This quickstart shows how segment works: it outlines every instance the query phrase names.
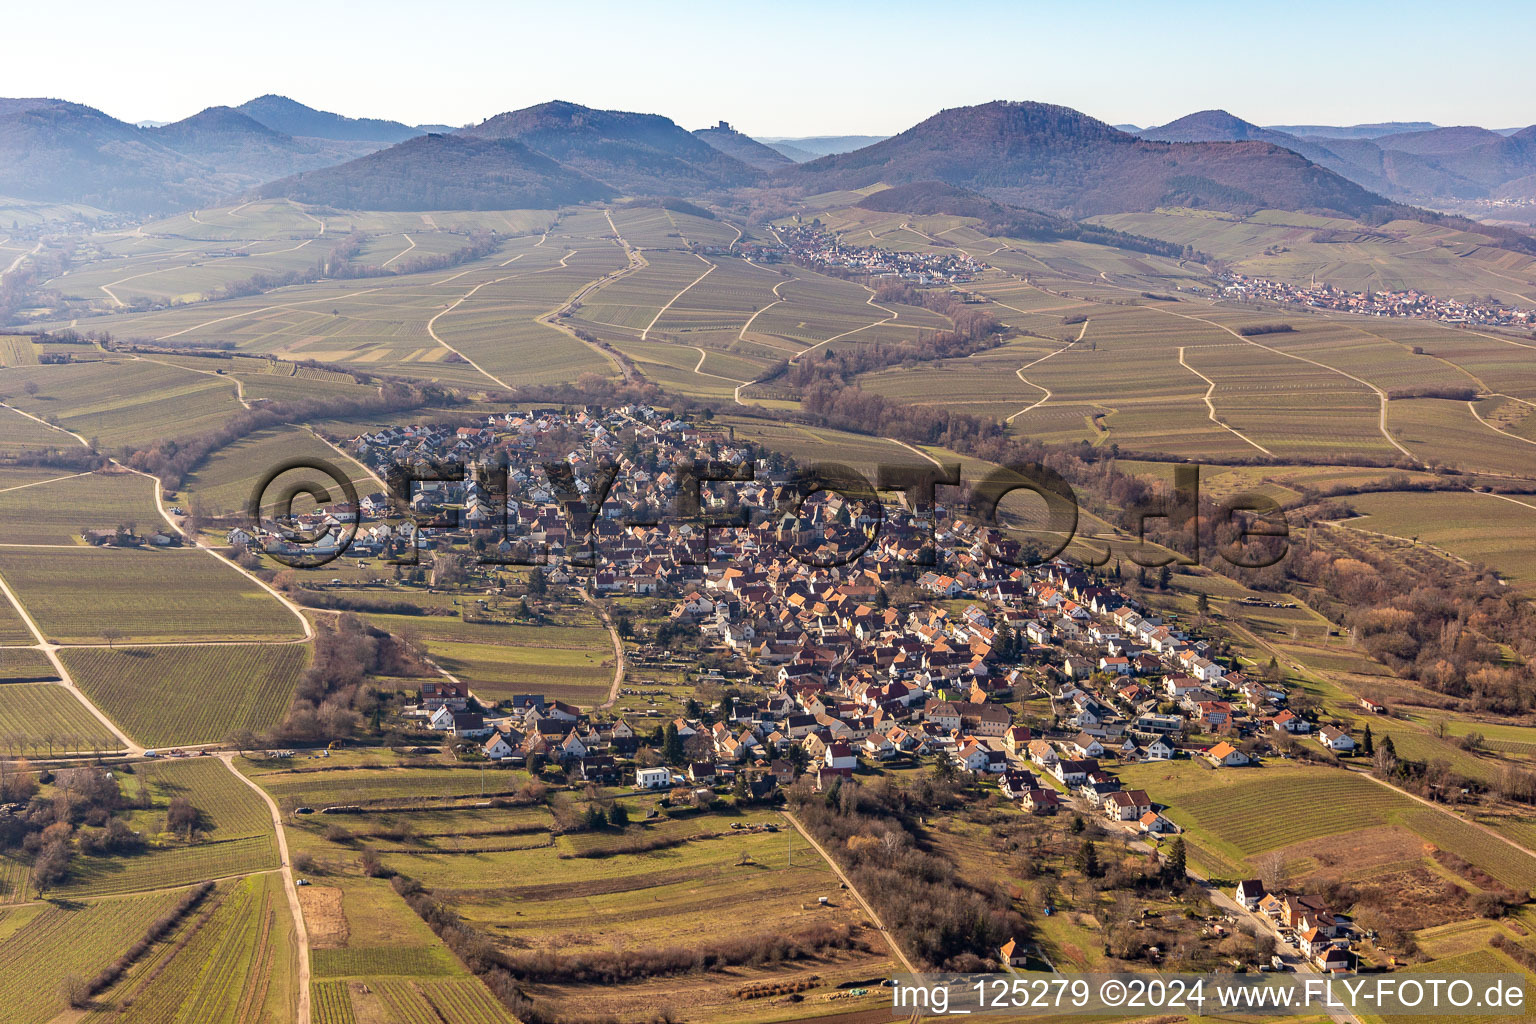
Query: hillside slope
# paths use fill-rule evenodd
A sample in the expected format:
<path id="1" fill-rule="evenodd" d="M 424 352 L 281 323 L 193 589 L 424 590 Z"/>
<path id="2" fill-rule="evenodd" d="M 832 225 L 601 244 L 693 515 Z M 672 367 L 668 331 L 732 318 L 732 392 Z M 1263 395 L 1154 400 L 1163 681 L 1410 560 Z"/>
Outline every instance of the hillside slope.
<path id="1" fill-rule="evenodd" d="M 1268 207 L 1298 210 L 1327 210 L 1355 216 L 1388 204 L 1381 197 L 1285 148 L 1263 141 L 1220 143 L 1163 143 L 1137 138 L 1072 109 L 1039 103 L 998 101 L 978 106 L 948 109 L 891 138 L 855 152 L 822 158 L 781 173 L 778 178 L 814 190 L 937 180 L 975 190 L 1003 202 L 1078 218 L 1106 212 L 1149 210 L 1168 205 L 1199 206 L 1245 213 Z"/>
<path id="2" fill-rule="evenodd" d="M 424 134 L 421 130 L 393 121 L 369 118 L 353 118 L 309 107 L 284 96 L 269 94 L 245 102 L 235 109 L 272 130 L 296 137 L 324 139 L 339 141 L 391 144 Z"/>
<path id="3" fill-rule="evenodd" d="M 473 139 L 514 140 L 558 162 L 604 182 L 619 191 L 645 195 L 682 194 L 746 185 L 759 181 L 762 172 L 730 156 L 660 115 L 594 109 L 563 101 L 553 101 L 496 116 L 455 134 Z"/>
<path id="4" fill-rule="evenodd" d="M 483 139 L 454 135 L 427 134 L 342 164 L 302 173 L 260 187 L 257 195 L 350 209 L 405 211 L 464 209 L 547 209 L 566 204 L 613 197 L 613 188 L 509 139 Z"/>
<path id="5" fill-rule="evenodd" d="M 695 130 L 693 134 L 724 154 L 760 170 L 773 170 L 791 165 L 795 162 L 788 156 L 732 128 L 723 121 L 717 127 Z"/>

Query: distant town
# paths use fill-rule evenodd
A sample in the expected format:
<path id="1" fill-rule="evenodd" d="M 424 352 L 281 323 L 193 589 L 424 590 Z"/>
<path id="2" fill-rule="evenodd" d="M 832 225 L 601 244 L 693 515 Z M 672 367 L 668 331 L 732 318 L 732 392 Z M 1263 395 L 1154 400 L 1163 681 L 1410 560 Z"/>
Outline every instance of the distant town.
<path id="1" fill-rule="evenodd" d="M 1330 285 L 1314 283 L 1305 287 L 1239 274 L 1224 274 L 1222 294 L 1232 298 L 1253 299 L 1370 316 L 1426 319 L 1444 322 L 1506 327 L 1530 327 L 1536 324 L 1536 309 L 1528 309 L 1484 301 L 1467 302 L 1437 297 L 1418 290 L 1353 292 Z"/>
<path id="2" fill-rule="evenodd" d="M 734 254 L 763 263 L 792 262 L 818 271 L 839 270 L 874 278 L 893 277 L 918 285 L 967 283 L 989 268 L 986 264 L 958 250 L 937 252 L 904 250 L 846 244 L 843 234 L 830 234 L 814 223 L 773 229 L 772 233 L 778 244 L 738 243 L 732 247 L 705 250 Z"/>

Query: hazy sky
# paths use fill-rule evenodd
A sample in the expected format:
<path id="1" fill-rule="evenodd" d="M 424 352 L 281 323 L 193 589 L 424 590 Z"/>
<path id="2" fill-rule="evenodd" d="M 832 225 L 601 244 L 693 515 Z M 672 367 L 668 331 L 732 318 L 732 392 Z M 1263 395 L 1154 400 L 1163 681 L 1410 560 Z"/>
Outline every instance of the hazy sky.
<path id="1" fill-rule="evenodd" d="M 662 113 L 691 129 L 724 119 L 757 136 L 897 132 L 944 107 L 1004 99 L 1034 99 L 1070 105 L 1112 123 L 1159 124 L 1192 111 L 1218 106 L 1259 124 L 1423 120 L 1500 128 L 1536 122 L 1536 64 L 1527 52 L 1536 35 L 1536 3 L 1244 2 L 1235 3 L 817 2 L 606 3 L 577 0 L 531 4 L 472 0 L 270 1 L 255 5 L 87 0 L 24 4 L 6 3 L 0 96 L 62 96 L 129 120 L 175 120 L 214 104 L 235 104 L 271 91 L 326 110 L 419 123 L 463 124 L 548 99 Z"/>

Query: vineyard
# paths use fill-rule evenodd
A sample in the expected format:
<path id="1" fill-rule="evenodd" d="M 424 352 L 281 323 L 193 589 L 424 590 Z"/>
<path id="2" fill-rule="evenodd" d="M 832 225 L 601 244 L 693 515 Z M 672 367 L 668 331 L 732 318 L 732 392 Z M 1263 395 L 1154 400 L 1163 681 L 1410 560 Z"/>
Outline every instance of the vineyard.
<path id="1" fill-rule="evenodd" d="M 427 768 L 413 769 L 390 768 L 372 769 L 357 768 L 337 771 L 275 772 L 264 774 L 260 780 L 263 788 L 280 800 L 286 798 L 317 806 L 339 803 L 365 804 L 374 801 L 434 798 L 493 796 L 516 789 L 527 778 L 496 770 Z"/>
<path id="2" fill-rule="evenodd" d="M 294 687 L 309 652 L 305 644 L 158 647 L 154 648 L 83 648 L 63 651 L 65 663 L 83 692 L 128 734 L 147 746 L 157 747 L 222 741 L 232 732 L 244 728 L 261 733 L 276 724 L 288 709 Z"/>
<path id="3" fill-rule="evenodd" d="M 31 892 L 31 867 L 25 862 L 10 855 L 0 856 L 0 905 L 11 903 L 19 903 L 29 899 Z"/>
<path id="4" fill-rule="evenodd" d="M 366 1018 L 378 1024 L 510 1024 L 514 1019 L 477 978 L 446 980 L 394 980 L 358 982 L 331 981 L 314 983 L 312 987 L 312 1008 L 315 1024 L 356 1024 L 358 1017 L 353 1000 L 354 990 L 365 1003 L 375 1004 L 382 1013 L 370 1012 Z"/>
<path id="5" fill-rule="evenodd" d="M 186 795 L 204 813 L 206 830 L 216 839 L 225 840 L 272 834 L 273 828 L 270 813 L 264 801 L 221 761 L 211 756 L 146 763 L 139 772 L 148 783 L 157 807 L 163 807 L 173 796 Z"/>
<path id="6" fill-rule="evenodd" d="M 462 969 L 443 946 L 317 949 L 312 952 L 311 963 L 314 976 L 318 978 L 392 976 L 441 976 L 461 973 Z"/>
<path id="7" fill-rule="evenodd" d="M 1404 823 L 1415 832 L 1444 850 L 1454 853 L 1482 869 L 1512 889 L 1523 891 L 1536 890 L 1536 854 L 1523 852 L 1488 836 L 1475 826 L 1450 815 L 1422 807 L 1415 807 L 1405 816 Z"/>
<path id="8" fill-rule="evenodd" d="M 47 906 L 18 930 L 0 941 L 0 1005 L 4 1005 L 6 1024 L 45 1024 L 66 1008 L 60 985 L 70 976 L 90 978 L 118 957 L 145 933 L 150 924 L 166 912 L 178 901 L 180 894 L 168 893 L 134 898 Z"/>
<path id="9" fill-rule="evenodd" d="M 268 995 L 275 971 L 289 971 L 290 964 L 277 962 L 280 954 L 273 939 L 281 916 L 287 913 L 278 883 L 269 878 L 251 878 L 235 884 L 211 906 L 197 913 L 175 940 L 175 946 L 143 978 L 132 980 L 101 1001 L 108 1005 L 88 1019 L 111 1024 L 254 1024 L 268 1020 Z"/>
<path id="10" fill-rule="evenodd" d="M 343 981 L 314 982 L 311 991 L 311 1007 L 314 1024 L 357 1024 L 347 987 L 347 983 Z"/>
<path id="11" fill-rule="evenodd" d="M 1240 784 L 1197 792 L 1172 799 L 1174 820 L 1184 820 L 1180 812 L 1193 816 L 1201 828 L 1245 857 L 1318 837 L 1386 823 L 1409 805 L 1405 797 L 1374 783 L 1344 772 L 1293 773 L 1281 778 L 1264 778 L 1262 769 Z"/>
<path id="12" fill-rule="evenodd" d="M 101 722 L 94 717 L 68 689 L 49 683 L 18 683 L 5 685 L 0 694 L 0 749 L 24 756 L 99 750 L 112 751 L 120 749 L 122 745 Z"/>
<path id="13" fill-rule="evenodd" d="M 58 674 L 44 652 L 31 648 L 14 648 L 0 647 L 0 682 L 15 680 L 19 682 L 57 680 Z M 0 642 L 9 642 L 7 614 L 14 616 L 14 611 L 8 604 L 0 605 Z M 30 634 L 18 619 L 16 624 L 30 643 Z"/>
<path id="14" fill-rule="evenodd" d="M 124 641 L 167 642 L 194 640 L 246 640 L 295 639 L 302 633 L 297 621 L 277 600 L 232 568 L 203 551 L 16 547 L 0 551 L 0 572 L 44 633 L 56 643 L 105 643 L 104 629 L 115 628 Z"/>
<path id="15" fill-rule="evenodd" d="M 80 857 L 73 863 L 68 880 L 52 893 L 70 898 L 113 895 L 174 887 L 272 869 L 278 866 L 276 847 L 270 835 L 183 846 L 166 847 L 131 856 L 111 858 Z"/>
<path id="16" fill-rule="evenodd" d="M 171 838 L 136 855 L 109 857 L 80 856 L 73 862 L 69 878 L 59 891 L 70 896 L 105 895 L 170 887 L 276 868 L 277 854 L 270 814 L 263 801 L 216 758 L 202 758 L 146 764 L 141 770 L 155 805 L 149 810 L 132 812 L 131 825 L 148 836 L 161 830 L 166 806 L 174 796 L 186 796 L 203 815 L 198 839 L 189 845 Z"/>

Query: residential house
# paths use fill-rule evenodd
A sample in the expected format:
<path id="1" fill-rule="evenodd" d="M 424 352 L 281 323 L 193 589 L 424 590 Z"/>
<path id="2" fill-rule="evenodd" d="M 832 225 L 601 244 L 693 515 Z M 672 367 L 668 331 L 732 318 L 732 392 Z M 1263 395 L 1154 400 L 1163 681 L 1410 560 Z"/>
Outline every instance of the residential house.
<path id="1" fill-rule="evenodd" d="M 1263 882 L 1257 879 L 1249 879 L 1238 882 L 1235 893 L 1235 900 L 1246 909 L 1252 911 L 1257 909 L 1266 892 L 1266 888 Z"/>
<path id="2" fill-rule="evenodd" d="M 1222 741 L 1206 751 L 1205 756 L 1212 764 L 1218 767 L 1227 767 L 1244 766 L 1251 763 L 1251 758 L 1227 741 Z"/>
<path id="3" fill-rule="evenodd" d="M 1319 742 L 1336 753 L 1343 754 L 1353 753 L 1357 745 L 1350 735 L 1331 726 L 1325 726 L 1318 733 Z"/>

